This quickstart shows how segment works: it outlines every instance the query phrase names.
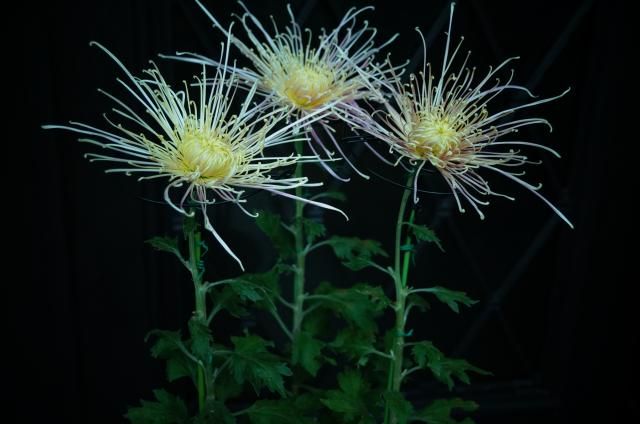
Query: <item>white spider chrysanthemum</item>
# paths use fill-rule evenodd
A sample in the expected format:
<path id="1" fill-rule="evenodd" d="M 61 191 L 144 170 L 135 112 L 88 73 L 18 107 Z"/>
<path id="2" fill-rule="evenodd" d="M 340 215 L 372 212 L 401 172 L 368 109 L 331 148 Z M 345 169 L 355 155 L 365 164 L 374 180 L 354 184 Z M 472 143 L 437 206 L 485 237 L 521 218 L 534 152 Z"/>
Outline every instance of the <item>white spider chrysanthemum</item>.
<path id="1" fill-rule="evenodd" d="M 100 90 L 119 106 L 112 110 L 132 126 L 124 126 L 104 116 L 111 129 L 104 130 L 78 122 L 70 122 L 70 125 L 45 125 L 47 129 L 64 129 L 85 135 L 79 140 L 105 148 L 110 153 L 100 154 L 92 153 L 85 155 L 93 161 L 115 162 L 120 165 L 107 171 L 141 175 L 140 180 L 162 178 L 168 178 L 168 183 L 164 191 L 164 199 L 172 208 L 189 217 L 195 212 L 185 209 L 185 202 L 189 199 L 199 205 L 204 217 L 204 226 L 242 267 L 242 263 L 212 226 L 206 212 L 207 205 L 215 203 L 217 199 L 235 203 L 246 213 L 253 217 L 241 204 L 247 201 L 242 196 L 246 189 L 259 189 L 341 212 L 332 206 L 297 197 L 284 191 L 303 186 L 318 186 L 322 183 L 309 183 L 307 177 L 276 178 L 269 173 L 278 168 L 293 165 L 301 161 L 317 161 L 318 157 L 297 155 L 283 156 L 265 156 L 264 150 L 269 147 L 308 139 L 303 133 L 293 134 L 292 129 L 301 123 L 293 122 L 279 126 L 287 115 L 284 108 L 274 109 L 266 113 L 253 107 L 252 103 L 257 89 L 256 84 L 247 91 L 238 114 L 231 114 L 232 103 L 237 87 L 237 77 L 224 66 L 219 67 L 214 78 L 207 81 L 204 66 L 202 76 L 193 84 L 197 93 L 197 101 L 191 98 L 186 83 L 184 90 L 174 90 L 167 83 L 155 65 L 144 71 L 144 78 L 135 78 L 114 55 L 97 43 L 92 43 L 104 50 L 124 71 L 128 80 L 118 80 L 135 99 L 136 103 L 147 111 L 146 119 L 134 111 L 134 106 Z M 173 200 L 171 190 L 183 187 L 179 202 Z M 227 63 L 229 48 L 222 48 L 221 63 Z M 322 114 L 306 117 L 310 119 L 323 118 Z"/>
<path id="2" fill-rule="evenodd" d="M 525 172 L 513 170 L 525 164 L 538 164 L 517 150 L 520 145 L 543 149 L 559 157 L 558 153 L 544 145 L 518 140 L 502 140 L 505 135 L 517 133 L 520 127 L 537 124 L 543 124 L 551 127 L 547 120 L 535 117 L 506 121 L 502 119 L 518 110 L 549 102 L 563 96 L 569 89 L 558 96 L 534 101 L 493 113 L 489 113 L 488 104 L 505 90 L 520 90 L 534 97 L 526 87 L 511 84 L 513 71 L 505 83 L 497 79 L 491 84 L 494 75 L 515 58 L 507 59 L 476 83 L 476 69 L 466 67 L 470 52 L 456 71 L 451 67 L 461 45 L 461 41 L 450 55 L 451 26 L 454 8 L 452 3 L 443 64 L 439 79 L 433 76 L 430 64 L 424 62 L 422 71 L 418 76 L 410 75 L 410 82 L 390 84 L 380 81 L 386 90 L 378 93 L 385 107 L 365 119 L 357 118 L 353 120 L 354 126 L 387 143 L 390 148 L 390 153 L 399 155 L 395 165 L 405 160 L 416 170 L 413 182 L 414 202 L 418 202 L 417 183 L 422 169 L 428 163 L 438 170 L 452 191 L 460 212 L 465 212 L 460 198 L 467 199 L 482 219 L 483 214 L 479 207 L 490 203 L 479 197 L 493 195 L 515 200 L 511 196 L 493 191 L 487 182 L 477 171 L 486 168 L 522 185 L 544 201 L 562 219 L 573 229 L 573 226 L 566 216 L 537 191 L 542 185 L 534 186 L 520 178 Z M 421 36 L 426 57 L 426 43 L 422 34 L 418 29 Z"/>
<path id="3" fill-rule="evenodd" d="M 397 70 L 387 61 L 377 66 L 372 66 L 375 55 L 393 40 L 395 36 L 379 46 L 375 46 L 376 29 L 369 27 L 367 20 L 356 29 L 358 15 L 372 7 L 349 10 L 335 29 L 328 33 L 323 30 L 318 39 L 318 44 L 313 46 L 311 30 L 305 29 L 308 34 L 306 41 L 302 35 L 303 31 L 295 21 L 291 8 L 286 6 L 292 22 L 281 33 L 273 21 L 275 35 L 271 35 L 243 3 L 239 2 L 245 12 L 239 19 L 246 32 L 249 42 L 245 43 L 229 33 L 201 3 L 195 0 L 211 20 L 252 63 L 252 69 L 244 68 L 235 70 L 243 81 L 250 86 L 258 83 L 258 89 L 267 98 L 262 107 L 267 108 L 285 106 L 291 116 L 298 117 L 323 109 L 331 110 L 330 118 L 339 118 L 349 122 L 352 116 L 362 114 L 356 101 L 370 97 L 369 85 L 378 85 L 377 80 L 385 79 Z M 332 142 L 334 147 L 356 172 L 366 178 L 347 158 L 328 123 L 319 121 L 318 126 L 324 134 L 310 127 L 311 136 L 324 156 L 331 157 L 335 155 L 321 142 L 325 134 Z M 173 58 L 215 66 L 219 66 L 219 62 L 197 54 L 180 52 Z M 309 143 L 311 150 L 318 155 L 314 143 Z M 335 174 L 330 168 L 326 167 L 333 176 L 346 181 Z"/>

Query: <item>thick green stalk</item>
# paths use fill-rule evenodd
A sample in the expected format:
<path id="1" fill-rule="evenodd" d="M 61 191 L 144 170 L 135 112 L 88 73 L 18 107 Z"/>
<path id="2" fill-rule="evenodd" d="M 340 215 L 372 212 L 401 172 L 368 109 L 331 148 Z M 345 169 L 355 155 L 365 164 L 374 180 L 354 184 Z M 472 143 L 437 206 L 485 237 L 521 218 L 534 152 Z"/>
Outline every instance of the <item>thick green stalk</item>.
<path id="1" fill-rule="evenodd" d="M 305 261 L 306 257 L 304 242 L 303 211 L 304 204 L 300 201 L 296 201 L 295 206 L 294 228 L 295 234 L 296 267 L 294 275 L 293 317 L 292 340 L 294 347 L 297 342 L 301 329 L 304 310 Z M 295 177 L 299 178 L 303 176 L 303 166 L 301 162 L 298 162 L 295 170 Z M 303 146 L 302 141 L 295 141 L 295 149 L 297 154 L 302 154 Z M 303 196 L 303 187 L 296 187 L 295 195 L 299 197 Z"/>
<path id="2" fill-rule="evenodd" d="M 412 250 L 409 249 L 405 251 L 403 259 L 402 278 L 405 288 L 407 282 L 410 262 L 411 258 Z M 415 210 L 411 210 L 410 216 L 408 222 L 410 225 L 413 224 L 415 216 Z M 408 233 L 405 240 L 405 245 L 409 246 L 411 243 L 411 238 Z"/>
<path id="3" fill-rule="evenodd" d="M 206 291 L 202 279 L 202 274 L 200 270 L 201 254 L 201 234 L 193 224 L 188 227 L 192 229 L 188 232 L 189 258 L 189 265 L 194 285 L 195 299 L 195 311 L 194 315 L 197 320 L 203 323 L 207 323 L 206 296 Z M 203 368 L 199 366 L 197 370 L 197 379 L 196 383 L 198 394 L 198 401 L 199 411 L 203 412 L 205 407 L 207 392 L 204 372 Z"/>
<path id="4" fill-rule="evenodd" d="M 395 250 L 394 260 L 395 310 L 395 324 L 394 328 L 395 336 L 392 352 L 392 358 L 390 362 L 387 391 L 399 392 L 401 384 L 405 338 L 405 319 L 406 299 L 408 294 L 407 283 L 408 272 L 411 252 L 410 250 L 405 251 L 403 264 L 401 264 L 401 255 L 402 230 L 406 208 L 411 191 L 409 187 L 412 179 L 410 174 L 407 183 L 407 188 L 404 190 L 400 204 L 396 225 Z M 397 419 L 391 411 L 387 402 L 385 406 L 385 423 L 397 423 Z M 411 220 L 413 220 L 414 214 L 412 211 L 411 216 Z M 409 238 L 407 238 L 407 244 L 409 244 Z"/>

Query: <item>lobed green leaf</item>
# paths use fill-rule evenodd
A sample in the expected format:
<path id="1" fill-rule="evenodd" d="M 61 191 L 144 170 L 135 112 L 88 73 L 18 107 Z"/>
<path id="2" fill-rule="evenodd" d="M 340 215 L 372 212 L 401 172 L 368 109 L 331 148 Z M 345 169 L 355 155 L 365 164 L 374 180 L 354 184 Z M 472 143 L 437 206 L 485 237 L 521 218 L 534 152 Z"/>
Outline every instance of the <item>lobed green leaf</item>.
<path id="1" fill-rule="evenodd" d="M 282 258 L 285 259 L 295 256 L 295 247 L 294 236 L 283 227 L 281 218 L 277 215 L 266 211 L 259 211 L 259 216 L 255 219 L 258 226 L 271 240 L 274 246 Z"/>
<path id="2" fill-rule="evenodd" d="M 470 418 L 465 418 L 461 421 L 455 419 L 452 415 L 454 411 L 459 410 L 465 412 L 472 412 L 478 409 L 478 404 L 472 401 L 460 399 L 461 398 L 454 398 L 450 399 L 439 399 L 434 401 L 417 413 L 412 417 L 414 420 L 421 421 L 431 424 L 472 424 L 474 421 Z"/>
<path id="3" fill-rule="evenodd" d="M 153 390 L 156 401 L 150 401 L 140 400 L 141 406 L 130 408 L 125 416 L 132 424 L 185 424 L 189 422 L 189 416 L 186 404 L 182 399 L 169 393 L 164 390 Z"/>
<path id="4" fill-rule="evenodd" d="M 427 368 L 433 373 L 434 377 L 446 385 L 451 390 L 455 384 L 454 377 L 466 384 L 470 383 L 469 377 L 467 373 L 471 371 L 483 375 L 488 375 L 490 373 L 469 363 L 465 360 L 448 358 L 437 348 L 430 341 L 421 341 L 412 346 L 412 355 L 417 364 L 421 368 Z"/>
<path id="5" fill-rule="evenodd" d="M 349 237 L 333 236 L 328 240 L 328 244 L 332 247 L 335 254 L 342 262 L 344 266 L 355 271 L 360 270 L 371 265 L 375 256 L 389 257 L 378 241 Z"/>
<path id="6" fill-rule="evenodd" d="M 427 227 L 427 226 L 410 223 L 405 223 L 410 229 L 416 238 L 417 240 L 435 243 L 442 252 L 444 252 L 440 239 L 437 236 L 434 231 Z"/>
<path id="7" fill-rule="evenodd" d="M 262 387 L 265 387 L 272 392 L 277 392 L 284 397 L 285 394 L 283 377 L 292 375 L 291 370 L 275 355 L 267 351 L 267 347 L 271 347 L 273 343 L 267 341 L 256 335 L 246 335 L 242 337 L 230 337 L 234 346 L 230 368 L 234 379 L 239 383 L 248 382 L 253 388 L 258 395 Z"/>

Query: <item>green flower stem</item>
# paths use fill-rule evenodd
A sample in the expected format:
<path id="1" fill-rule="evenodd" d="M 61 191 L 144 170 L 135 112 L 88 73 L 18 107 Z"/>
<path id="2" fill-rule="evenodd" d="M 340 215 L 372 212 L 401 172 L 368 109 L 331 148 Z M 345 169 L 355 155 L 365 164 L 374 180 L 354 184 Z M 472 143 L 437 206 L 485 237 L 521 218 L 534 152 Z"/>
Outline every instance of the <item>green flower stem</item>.
<path id="1" fill-rule="evenodd" d="M 325 240 L 315 244 L 309 245 L 306 247 L 304 252 L 305 254 L 306 255 L 315 250 L 321 247 L 331 244 L 331 240 Z"/>
<path id="2" fill-rule="evenodd" d="M 437 291 L 436 289 L 432 288 L 420 288 L 418 289 L 414 289 L 410 290 L 410 294 L 419 293 L 436 293 Z"/>
<path id="3" fill-rule="evenodd" d="M 194 285 L 195 297 L 195 308 L 194 317 L 203 323 L 207 323 L 206 297 L 207 288 L 202 279 L 202 273 L 200 269 L 201 257 L 201 233 L 196 228 L 193 224 L 188 226 L 191 230 L 188 233 L 189 261 L 189 266 Z M 207 393 L 205 376 L 203 367 L 199 366 L 197 370 L 197 379 L 196 383 L 198 394 L 198 406 L 201 413 L 204 411 Z"/>
<path id="4" fill-rule="evenodd" d="M 407 285 L 408 275 L 411 256 L 412 250 L 407 250 L 404 254 L 403 262 L 402 277 L 403 285 L 406 289 Z M 411 210 L 410 217 L 408 222 L 409 226 L 414 223 L 415 214 L 415 210 Z M 411 242 L 411 238 L 408 234 L 405 241 L 405 245 L 409 246 Z M 408 291 L 404 294 L 407 295 L 411 293 L 411 291 Z"/>
<path id="5" fill-rule="evenodd" d="M 296 256 L 296 266 L 294 276 L 293 317 L 292 336 L 294 347 L 297 342 L 301 329 L 304 312 L 304 303 L 305 297 L 304 293 L 305 275 L 305 264 L 306 254 L 304 242 L 303 225 L 302 221 L 304 204 L 298 200 L 295 204 L 294 231 Z M 299 178 L 303 176 L 303 166 L 301 162 L 297 162 L 295 172 L 295 177 Z M 295 141 L 295 149 L 297 154 L 301 155 L 303 150 L 303 145 L 301 140 Z M 303 196 L 303 188 L 299 186 L 295 190 L 295 195 L 299 197 Z"/>
<path id="6" fill-rule="evenodd" d="M 405 318 L 406 300 L 409 293 L 407 286 L 407 280 L 411 254 L 411 251 L 406 251 L 401 262 L 401 255 L 402 227 L 404 223 L 404 217 L 406 213 L 406 208 L 411 192 L 411 188 L 405 188 L 400 204 L 396 225 L 394 268 L 395 302 L 394 306 L 395 312 L 395 325 L 394 329 L 395 335 L 390 364 L 387 391 L 400 392 L 402 378 L 404 346 L 405 342 Z M 385 423 L 397 423 L 397 419 L 391 411 L 388 402 L 385 405 Z M 409 187 L 413 176 L 409 175 L 407 182 L 407 187 Z M 410 217 L 410 222 L 413 222 L 414 216 L 413 210 Z M 409 237 L 407 237 L 406 245 L 410 242 Z"/>
<path id="7" fill-rule="evenodd" d="M 293 336 L 291 332 L 280 316 L 275 308 L 275 304 L 271 310 L 270 308 L 270 312 L 273 317 L 285 334 L 290 340 L 293 340 Z"/>

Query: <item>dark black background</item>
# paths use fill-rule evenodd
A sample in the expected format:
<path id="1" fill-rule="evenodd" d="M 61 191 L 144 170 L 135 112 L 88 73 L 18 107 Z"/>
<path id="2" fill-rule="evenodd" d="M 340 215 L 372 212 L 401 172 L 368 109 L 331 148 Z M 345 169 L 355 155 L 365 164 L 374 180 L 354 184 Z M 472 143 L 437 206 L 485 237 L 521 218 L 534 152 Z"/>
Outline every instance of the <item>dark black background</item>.
<path id="1" fill-rule="evenodd" d="M 471 213 L 459 214 L 447 195 L 422 195 L 419 219 L 436 229 L 446 246 L 446 255 L 426 248 L 415 273 L 416 284 L 438 284 L 464 290 L 481 302 L 458 317 L 439 305 L 413 322 L 417 334 L 432 338 L 442 349 L 495 372 L 454 394 L 479 400 L 478 423 L 579 422 L 588 418 L 598 422 L 629 422 L 638 409 L 635 387 L 637 343 L 635 284 L 631 254 L 636 241 L 630 203 L 639 190 L 632 180 L 637 136 L 633 120 L 624 118 L 624 94 L 636 83 L 623 77 L 629 37 L 625 9 L 617 2 L 573 0 L 569 1 L 501 2 L 475 0 L 458 2 L 454 23 L 454 38 L 465 35 L 465 48 L 473 51 L 472 62 L 482 70 L 514 54 L 523 57 L 515 65 L 517 80 L 543 96 L 555 95 L 570 86 L 573 90 L 562 99 L 534 111 L 554 124 L 552 134 L 541 128 L 526 129 L 523 135 L 559 150 L 562 160 L 543 153 L 544 165 L 531 169 L 529 180 L 544 182 L 543 193 L 573 219 L 576 229 L 571 231 L 531 194 L 501 180 L 491 182 L 518 197 L 515 203 L 497 199 L 485 210 L 488 219 L 481 221 Z M 9 115 L 7 125 L 26 129 L 16 135 L 21 152 L 5 162 L 19 182 L 29 174 L 31 186 L 23 190 L 26 200 L 14 208 L 30 218 L 18 233 L 29 245 L 18 253 L 27 264 L 10 263 L 5 269 L 11 339 L 4 346 L 18 360 L 7 363 L 17 381 L 6 385 L 16 398 L 17 421 L 119 423 L 125 410 L 163 383 L 162 365 L 149 357 L 143 337 L 152 328 L 176 329 L 187 320 L 191 306 L 190 282 L 172 259 L 143 244 L 152 235 L 175 232 L 177 219 L 167 207 L 144 199 L 160 200 L 161 184 L 139 183 L 122 175 L 105 175 L 100 164 L 90 164 L 81 156 L 90 147 L 75 142 L 70 133 L 43 131 L 39 125 L 74 120 L 101 125 L 100 115 L 112 106 L 95 88 L 117 92 L 118 68 L 103 54 L 87 44 L 99 40 L 136 73 L 154 59 L 169 80 L 181 81 L 198 69 L 156 58 L 156 54 L 185 50 L 216 56 L 220 37 L 192 1 L 94 1 L 73 1 L 26 5 L 18 20 L 29 18 L 14 34 L 22 43 L 17 82 L 18 121 Z M 375 2 L 376 11 L 367 15 L 382 37 L 402 34 L 389 50 L 397 61 L 408 58 L 419 64 L 419 42 L 413 28 L 419 25 L 430 38 L 430 61 L 440 63 L 448 4 L 443 1 L 413 1 Z M 375 177 L 369 183 L 355 177 L 345 188 L 351 200 L 345 207 L 352 220 L 347 224 L 332 214 L 323 214 L 330 229 L 339 234 L 376 238 L 391 248 L 393 222 L 400 193 L 394 185 Z M 230 206 L 209 209 L 215 225 L 253 271 L 267 268 L 273 260 L 268 243 L 250 221 Z M 292 1 L 293 11 L 309 28 L 333 27 L 348 7 L 366 2 Z M 321 255 L 309 264 L 312 285 L 324 278 L 354 279 Z M 213 242 L 208 264 L 211 278 L 236 274 L 235 265 Z M 441 388 L 415 380 L 409 384 L 409 397 L 418 403 L 443 394 Z M 284 19 L 284 2 L 249 2 L 250 9 L 265 22 L 269 13 Z M 399 174 L 383 168 L 372 156 L 355 148 L 360 165 L 399 182 Z M 223 23 L 241 9 L 233 2 L 206 2 Z M 262 194 L 252 198 L 254 206 L 290 210 Z M 222 337 L 240 329 L 224 320 L 215 331 Z M 274 330 L 264 324 L 244 323 L 268 335 Z"/>

